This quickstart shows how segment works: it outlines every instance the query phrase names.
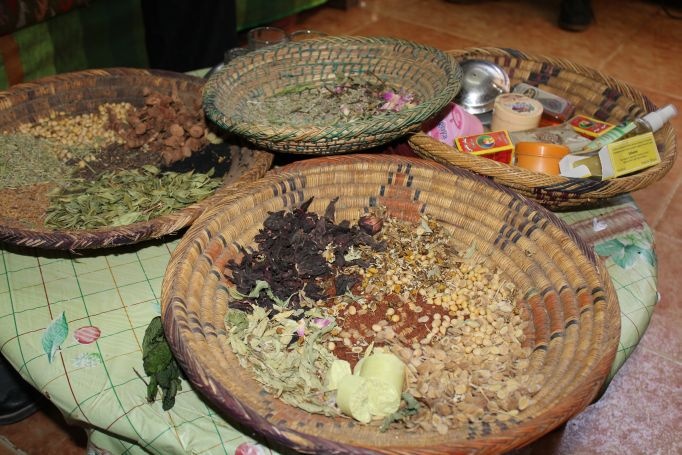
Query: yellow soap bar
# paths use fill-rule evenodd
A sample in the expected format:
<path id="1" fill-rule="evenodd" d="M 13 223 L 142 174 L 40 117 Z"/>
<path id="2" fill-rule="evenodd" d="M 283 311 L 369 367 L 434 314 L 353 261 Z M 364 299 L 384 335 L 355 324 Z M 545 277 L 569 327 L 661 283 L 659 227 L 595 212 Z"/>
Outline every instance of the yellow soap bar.
<path id="1" fill-rule="evenodd" d="M 402 391 L 405 379 L 405 365 L 397 356 L 391 353 L 380 352 L 376 352 L 363 359 L 360 370 L 360 376 L 370 379 L 377 379 L 393 389 L 400 395 Z"/>
<path id="2" fill-rule="evenodd" d="M 394 354 L 382 352 L 376 352 L 362 359 L 355 366 L 354 374 L 350 374 L 350 367 L 345 361 L 339 360 L 333 362 L 328 375 L 328 388 L 338 387 L 336 401 L 341 411 L 359 421 L 366 423 L 370 421 L 372 417 L 384 417 L 393 413 L 399 409 L 406 373 L 405 364 Z"/>
<path id="3" fill-rule="evenodd" d="M 327 390 L 331 391 L 337 389 L 342 378 L 347 375 L 351 375 L 351 368 L 349 362 L 345 361 L 346 360 L 335 359 L 332 363 L 327 374 L 326 383 Z"/>
<path id="4" fill-rule="evenodd" d="M 599 155 L 602 166 L 602 179 L 609 179 L 632 173 L 655 165 L 661 162 L 661 160 L 653 134 L 651 132 L 608 144 L 600 150 Z"/>
<path id="5" fill-rule="evenodd" d="M 370 412 L 369 399 L 369 390 L 367 380 L 361 376 L 351 375 L 347 375 L 339 380 L 336 401 L 339 408 L 343 413 L 363 423 L 369 423 L 372 417 Z"/>
<path id="6" fill-rule="evenodd" d="M 384 417 L 393 413 L 399 409 L 401 400 L 401 393 L 395 389 L 389 382 L 374 378 L 366 378 L 367 383 L 369 412 L 374 416 Z"/>

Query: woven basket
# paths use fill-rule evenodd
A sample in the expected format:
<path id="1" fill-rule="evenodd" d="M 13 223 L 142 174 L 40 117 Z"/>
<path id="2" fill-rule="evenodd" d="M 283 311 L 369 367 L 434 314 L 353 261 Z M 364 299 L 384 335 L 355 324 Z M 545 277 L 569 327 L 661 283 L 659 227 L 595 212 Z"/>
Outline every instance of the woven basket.
<path id="1" fill-rule="evenodd" d="M 162 316 L 168 342 L 190 381 L 236 425 L 245 426 L 272 442 L 305 453 L 407 453 L 500 452 L 529 443 L 583 410 L 594 399 L 612 365 L 619 337 L 620 315 L 616 295 L 605 268 L 585 242 L 553 214 L 506 189 L 466 171 L 425 160 L 387 155 L 351 155 L 304 160 L 268 173 L 262 180 L 245 185 L 195 222 L 175 250 L 164 277 L 162 289 Z M 473 243 L 488 262 L 504 271 L 520 292 L 523 317 L 530 321 L 527 333 L 528 344 L 534 348 L 528 373 L 542 373 L 546 379 L 533 404 L 504 426 L 471 424 L 466 430 L 470 437 L 399 431 L 378 432 L 377 428 L 360 425 L 352 420 L 310 414 L 287 405 L 264 390 L 249 374 L 243 371 L 229 346 L 224 325 L 228 298 L 222 271 L 229 259 L 238 259 L 238 245 L 253 246 L 253 239 L 269 212 L 292 208 L 314 196 L 310 210 L 322 214 L 332 198 L 337 197 L 335 220 L 355 220 L 371 206 L 384 205 L 397 218 L 417 221 L 422 213 L 429 214 L 448 228 L 461 251 Z"/>
<path id="2" fill-rule="evenodd" d="M 225 68 L 210 78 L 206 85 L 204 96 L 205 112 L 214 122 L 231 132 L 241 135 L 259 146 L 275 151 L 299 154 L 325 155 L 356 151 L 380 145 L 417 129 L 421 122 L 435 114 L 454 98 L 459 89 L 462 72 L 460 67 L 442 51 L 412 42 L 389 38 L 335 37 L 287 43 L 254 51 L 232 61 Z M 242 113 L 249 111 L 249 101 L 270 96 L 286 88 L 305 83 L 331 84 L 337 74 L 356 75 L 372 72 L 390 85 L 414 94 L 419 103 L 416 107 L 405 108 L 398 112 L 386 112 L 371 118 L 333 125 L 309 125 L 302 127 L 269 124 L 265 118 L 261 124 L 245 121 Z"/>
<path id="3" fill-rule="evenodd" d="M 197 102 L 200 98 L 203 79 L 166 71 L 114 68 L 114 69 L 90 70 L 48 77 L 35 82 L 18 85 L 0 94 L 0 131 L 9 131 L 21 124 L 30 123 L 53 112 L 63 112 L 74 115 L 97 111 L 98 106 L 104 103 L 128 102 L 139 107 L 144 101 L 143 90 L 147 88 L 166 94 L 177 93 L 185 103 Z M 173 233 L 189 225 L 206 208 L 214 204 L 215 200 L 230 193 L 233 184 L 251 181 L 262 177 L 271 165 L 273 156 L 269 153 L 254 150 L 241 146 L 232 146 L 231 150 L 232 166 L 224 178 L 224 183 L 214 195 L 200 202 L 163 216 L 125 226 L 78 230 L 56 230 L 28 225 L 21 219 L 0 219 L 0 242 L 11 244 L 50 249 L 70 250 L 100 248 L 131 244 Z"/>
<path id="4" fill-rule="evenodd" d="M 583 207 L 621 194 L 635 191 L 646 187 L 662 178 L 671 169 L 676 157 L 676 136 L 671 124 L 667 123 L 655 135 L 661 157 L 661 163 L 638 173 L 609 180 L 601 181 L 547 175 L 461 152 L 422 133 L 416 134 L 410 138 L 410 144 L 418 155 L 444 163 L 452 164 L 488 177 L 553 210 Z M 615 123 L 630 120 L 656 109 L 653 103 L 643 94 L 626 84 L 592 69 L 559 59 L 531 55 L 516 50 L 488 48 L 474 48 L 450 52 L 459 62 L 470 59 L 488 60 L 496 63 L 508 72 L 511 84 L 528 81 L 532 84 L 563 97 L 576 105 L 576 112 L 601 120 Z"/>

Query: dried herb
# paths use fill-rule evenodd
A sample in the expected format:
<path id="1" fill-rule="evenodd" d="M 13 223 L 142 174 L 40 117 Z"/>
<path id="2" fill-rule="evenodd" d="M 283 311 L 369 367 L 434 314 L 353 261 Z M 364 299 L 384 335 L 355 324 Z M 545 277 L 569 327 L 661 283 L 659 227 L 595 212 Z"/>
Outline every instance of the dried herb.
<path id="1" fill-rule="evenodd" d="M 315 83 L 311 82 L 285 88 L 272 96 L 247 100 L 248 108 L 244 113 L 246 121 L 261 123 L 263 119 L 274 125 L 302 126 L 307 125 L 333 125 L 369 119 L 375 116 L 391 112 L 396 112 L 418 104 L 413 95 L 391 86 L 373 73 L 368 73 L 346 76 L 336 74 L 333 80 Z"/>
<path id="2" fill-rule="evenodd" d="M 70 169 L 59 160 L 51 143 L 45 140 L 25 134 L 11 134 L 7 135 L 0 135 L 0 188 L 13 188 L 48 182 L 58 182 L 71 173 Z"/>
<path id="3" fill-rule="evenodd" d="M 407 392 L 403 392 L 401 397 L 405 404 L 397 411 L 389 416 L 385 417 L 378 431 L 384 432 L 388 430 L 393 423 L 400 422 L 405 422 L 410 417 L 418 413 L 421 406 L 417 400 L 412 395 Z"/>
<path id="4" fill-rule="evenodd" d="M 147 220 L 182 208 L 199 201 L 212 194 L 220 184 L 220 180 L 211 178 L 210 174 L 161 172 L 158 168 L 148 165 L 139 170 L 127 170 L 105 173 L 95 180 L 72 179 L 51 194 L 51 204 L 47 211 L 45 226 L 61 229 L 84 229 L 105 226 L 119 226 Z"/>
<path id="5" fill-rule="evenodd" d="M 213 177 L 222 177 L 230 170 L 232 162 L 231 157 L 231 145 L 227 143 L 220 143 L 218 144 L 208 144 L 200 150 L 195 152 L 190 156 L 166 165 L 161 166 L 162 171 L 178 172 L 179 173 L 193 171 L 197 173 L 207 173 L 213 170 Z"/>
<path id="6" fill-rule="evenodd" d="M 242 366 L 250 371 L 266 388 L 290 404 L 306 410 L 330 415 L 338 411 L 322 380 L 336 359 L 346 360 L 351 366 L 374 347 L 393 353 L 407 366 L 406 392 L 402 397 L 404 406 L 384 420 L 379 431 L 393 429 L 434 431 L 443 434 L 452 431 L 466 432 L 469 426 L 508 422 L 530 405 L 541 385 L 542 375 L 528 373 L 530 348 L 523 345 L 525 323 L 516 304 L 516 289 L 498 269 L 489 268 L 474 243 L 463 249 L 443 226 L 424 215 L 417 224 L 390 218 L 380 209 L 362 217 L 354 227 L 347 221 L 334 224 L 334 200 L 322 217 L 308 211 L 310 200 L 295 210 L 271 213 L 255 238 L 258 248 L 250 253 L 245 250 L 241 264 L 229 263 L 225 274 L 234 284 L 226 320 L 230 343 Z"/>
<path id="7" fill-rule="evenodd" d="M 336 357 L 319 341 L 335 328 L 335 322 L 325 317 L 321 309 L 282 311 L 273 316 L 263 308 L 254 306 L 249 314 L 235 309 L 229 309 L 226 315 L 226 326 L 231 347 L 239 359 L 242 366 L 251 370 L 259 382 L 266 388 L 285 402 L 310 412 L 328 415 L 338 415 L 338 411 L 334 408 L 330 395 L 325 389 L 325 374 Z M 295 333 L 297 342 L 292 343 Z"/>
<path id="8" fill-rule="evenodd" d="M 164 334 L 161 318 L 157 316 L 153 318 L 145 331 L 142 348 L 144 373 L 150 378 L 147 388 L 147 399 L 150 403 L 155 401 L 159 387 L 162 392 L 162 408 L 166 411 L 174 407 L 177 391 L 181 390 L 180 369 L 173 356 Z"/>
<path id="9" fill-rule="evenodd" d="M 244 255 L 240 263 L 233 261 L 228 262 L 228 275 L 239 293 L 247 295 L 253 290 L 259 281 L 268 283 L 272 293 L 280 302 L 291 298 L 289 308 L 297 309 L 302 307 L 300 290 L 311 301 L 325 300 L 328 291 L 321 286 L 321 279 L 332 277 L 332 265 L 338 268 L 348 264 L 358 264 L 361 260 L 348 255 L 356 246 L 365 245 L 380 249 L 384 247 L 357 226 L 351 226 L 347 220 L 335 225 L 333 220 L 335 200 L 331 202 L 323 217 L 307 211 L 312 199 L 292 211 L 281 211 L 270 214 L 264 222 L 263 227 L 255 237 L 258 248 L 255 252 L 242 251 Z M 251 302 L 269 310 L 278 304 L 268 293 L 260 293 L 256 296 L 249 297 L 247 306 L 240 304 L 236 307 L 247 308 Z M 336 292 L 343 293 L 360 278 L 346 276 L 343 287 Z"/>

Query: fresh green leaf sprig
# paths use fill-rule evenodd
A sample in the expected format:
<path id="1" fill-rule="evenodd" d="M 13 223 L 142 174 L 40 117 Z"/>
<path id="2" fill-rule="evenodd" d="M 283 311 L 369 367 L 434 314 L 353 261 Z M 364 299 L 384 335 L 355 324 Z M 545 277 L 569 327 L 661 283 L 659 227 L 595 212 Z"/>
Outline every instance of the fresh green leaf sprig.
<path id="1" fill-rule="evenodd" d="M 162 394 L 162 407 L 165 412 L 174 406 L 176 394 L 181 388 L 181 371 L 171 351 L 164 334 L 161 318 L 158 316 L 152 319 L 145 332 L 143 340 L 143 366 L 145 374 L 150 378 L 147 387 L 147 399 L 150 403 L 154 402 L 160 387 Z"/>

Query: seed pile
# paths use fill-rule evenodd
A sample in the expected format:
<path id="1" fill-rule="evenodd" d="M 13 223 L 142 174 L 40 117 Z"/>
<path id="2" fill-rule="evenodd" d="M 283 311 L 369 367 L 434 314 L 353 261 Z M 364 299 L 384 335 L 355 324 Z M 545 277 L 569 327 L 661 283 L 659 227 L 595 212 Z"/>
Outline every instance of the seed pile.
<path id="1" fill-rule="evenodd" d="M 200 99 L 196 99 L 193 105 L 189 106 L 180 99 L 177 94 L 167 95 L 145 89 L 143 93 L 144 97 L 144 106 L 130 111 L 124 118 L 113 117 L 109 128 L 122 138 L 126 148 L 139 148 L 146 152 L 157 153 L 161 154 L 164 164 L 168 164 L 190 156 L 211 142 L 215 142 L 219 139 L 208 130 L 204 117 Z"/>
<path id="2" fill-rule="evenodd" d="M 126 141 L 109 127 L 111 119 L 125 119 L 132 105 L 128 103 L 105 103 L 97 107 L 97 112 L 77 115 L 70 115 L 64 112 L 53 112 L 46 118 L 38 120 L 32 123 L 23 124 L 18 127 L 18 132 L 46 139 L 59 146 L 58 155 L 62 160 L 70 159 L 76 156 L 81 157 L 88 156 L 96 150 L 111 144 L 122 144 Z"/>
<path id="3" fill-rule="evenodd" d="M 511 421 L 531 403 L 542 382 L 542 376 L 528 373 L 530 350 L 524 343 L 525 323 L 516 304 L 516 289 L 499 271 L 490 269 L 472 246 L 464 253 L 458 250 L 447 231 L 438 223 L 425 217 L 417 224 L 401 221 L 379 212 L 361 218 L 359 224 L 363 231 L 374 235 L 371 243 L 356 243 L 343 249 L 343 261 L 337 264 L 338 253 L 333 238 L 313 244 L 302 261 L 329 266 L 326 272 L 298 280 L 294 287 L 285 291 L 267 281 L 271 276 L 260 274 L 257 282 L 233 291 L 231 308 L 248 315 L 256 309 L 270 318 L 280 318 L 272 327 L 266 320 L 258 334 L 272 333 L 287 340 L 278 344 L 277 355 L 281 362 L 291 365 L 286 354 L 296 352 L 300 362 L 301 346 L 309 344 L 307 327 L 322 321 L 331 329 L 314 340 L 336 358 L 355 363 L 374 347 L 382 347 L 399 356 L 408 367 L 408 379 L 403 412 L 397 422 L 385 424 L 382 428 L 436 431 L 466 431 L 469 425 Z M 270 262 L 287 256 L 274 239 L 298 237 L 304 244 L 307 238 L 294 228 L 294 234 L 281 231 L 281 219 L 290 218 L 289 225 L 305 224 L 310 227 L 305 233 L 315 239 L 320 219 L 301 210 L 270 214 L 258 238 L 259 248 L 250 257 L 245 268 L 254 269 L 254 260 L 268 270 Z M 282 390 L 281 381 L 293 377 L 274 368 L 262 368 L 262 357 L 242 341 L 246 336 L 242 332 L 236 338 L 238 356 L 246 368 L 257 368 L 260 381 L 277 394 Z M 327 291 L 310 298 L 299 292 L 312 284 Z M 331 411 L 321 401 L 301 408 L 309 410 L 317 406 L 329 415 Z M 264 371 L 270 371 L 272 379 L 264 379 Z M 288 270 L 304 268 L 289 263 Z M 228 321 L 225 326 L 234 333 L 234 326 Z M 300 298 L 293 307 L 291 303 L 296 295 Z M 239 265 L 233 264 L 229 267 L 234 271 Z M 318 393 L 326 401 L 328 396 Z"/>

